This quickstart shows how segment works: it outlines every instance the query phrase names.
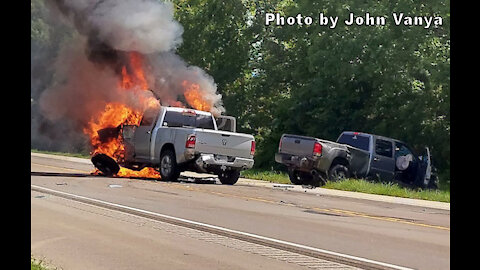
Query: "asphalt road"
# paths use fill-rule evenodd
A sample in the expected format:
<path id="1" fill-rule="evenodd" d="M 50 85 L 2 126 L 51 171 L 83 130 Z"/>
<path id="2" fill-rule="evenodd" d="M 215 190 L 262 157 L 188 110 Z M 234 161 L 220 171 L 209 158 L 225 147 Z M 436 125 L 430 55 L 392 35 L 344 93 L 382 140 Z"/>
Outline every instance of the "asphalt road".
<path id="1" fill-rule="evenodd" d="M 366 200 L 310 194 L 278 189 L 245 185 L 240 182 L 233 186 L 225 186 L 209 179 L 184 178 L 183 182 L 167 182 L 148 180 L 91 176 L 92 165 L 64 160 L 32 156 L 31 161 L 31 251 L 33 256 L 62 269 L 308 269 L 376 268 L 450 269 L 450 211 L 446 210 Z"/>

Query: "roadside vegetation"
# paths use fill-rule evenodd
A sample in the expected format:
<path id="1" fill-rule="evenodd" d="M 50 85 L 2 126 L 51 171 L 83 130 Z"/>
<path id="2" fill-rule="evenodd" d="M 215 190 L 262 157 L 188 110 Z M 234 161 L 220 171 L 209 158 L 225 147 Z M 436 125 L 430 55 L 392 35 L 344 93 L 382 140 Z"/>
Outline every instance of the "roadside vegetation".
<path id="1" fill-rule="evenodd" d="M 31 149 L 31 152 L 36 153 L 50 154 L 55 155 L 59 155 L 72 157 L 85 158 L 90 159 L 90 156 L 86 154 L 79 153 L 75 153 L 61 152 L 47 151 L 35 149 Z"/>
<path id="2" fill-rule="evenodd" d="M 183 26 L 182 44 L 176 51 L 188 64 L 200 67 L 213 77 L 228 114 L 237 118 L 237 131 L 254 135 L 257 143 L 254 171 L 247 174 L 264 179 L 277 178 L 274 173 L 262 173 L 271 169 L 282 169 L 273 159 L 282 133 L 298 134 L 334 141 L 343 130 L 351 130 L 377 134 L 402 140 L 417 150 L 424 146 L 429 146 L 443 186 L 449 186 L 450 149 L 450 1 L 433 1 L 427 5 L 420 1 L 378 1 L 373 5 L 364 1 L 293 1 L 289 0 L 243 1 L 175 1 L 175 17 Z M 51 69 L 62 46 L 74 33 L 68 24 L 62 24 L 50 17 L 45 0 L 31 0 L 31 62 L 32 84 L 31 93 L 32 129 L 31 144 L 34 148 L 53 151 L 89 153 L 89 145 L 73 134 L 71 128 L 73 124 L 65 119 L 48 120 L 42 113 L 39 103 L 42 94 L 57 78 Z M 308 15 L 322 11 L 344 18 L 350 13 L 363 13 L 367 9 L 371 14 L 388 16 L 394 13 L 435 15 L 443 17 L 443 25 L 437 27 L 411 26 L 397 26 L 392 23 L 374 27 L 338 25 L 334 30 L 315 23 L 308 26 L 265 26 L 265 13 L 279 13 L 285 16 Z"/>
<path id="3" fill-rule="evenodd" d="M 347 179 L 347 180 L 336 182 L 329 182 L 321 188 L 357 192 L 373 194 L 408 198 L 444 202 L 450 202 L 450 193 L 449 188 L 440 186 L 439 190 L 430 190 L 412 189 L 401 186 L 395 183 L 377 183 L 359 179 Z M 267 181 L 272 183 L 291 184 L 287 173 L 275 171 L 269 171 L 254 169 L 243 171 L 242 170 L 241 177 L 252 179 Z"/>
<path id="4" fill-rule="evenodd" d="M 446 202 L 450 203 L 450 194 L 449 187 L 442 186 L 441 183 L 438 190 L 418 190 L 406 188 L 393 183 L 375 183 L 364 180 L 356 179 L 350 179 L 338 182 L 329 182 L 321 188 L 358 192 L 372 194 L 391 196 L 435 201 Z M 241 172 L 241 177 L 246 178 L 265 181 L 274 183 L 287 184 L 291 184 L 287 173 L 279 171 L 273 171 L 258 169 L 249 169 Z M 75 157 L 90 159 L 89 155 L 74 153 L 67 153 L 47 151 L 42 151 L 35 149 L 31 149 L 31 152 Z"/>
<path id="5" fill-rule="evenodd" d="M 31 270 L 47 270 L 50 268 L 46 268 L 46 267 L 42 265 L 42 261 L 37 260 L 33 258 L 31 258 Z"/>

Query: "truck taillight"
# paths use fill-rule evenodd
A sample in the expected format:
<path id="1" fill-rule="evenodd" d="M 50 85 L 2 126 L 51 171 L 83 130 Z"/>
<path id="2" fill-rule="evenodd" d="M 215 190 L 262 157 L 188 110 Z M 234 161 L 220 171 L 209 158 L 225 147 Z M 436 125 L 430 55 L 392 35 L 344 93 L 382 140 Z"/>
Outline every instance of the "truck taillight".
<path id="1" fill-rule="evenodd" d="M 280 152 L 282 144 L 282 140 L 281 138 L 279 144 L 278 148 L 278 152 Z"/>
<path id="2" fill-rule="evenodd" d="M 250 154 L 253 156 L 255 153 L 255 141 L 252 141 L 251 144 L 251 150 Z"/>
<path id="3" fill-rule="evenodd" d="M 196 136 L 194 135 L 189 135 L 186 142 L 185 147 L 186 148 L 194 148 L 195 146 L 196 140 Z"/>
<path id="4" fill-rule="evenodd" d="M 320 156 L 321 156 L 322 152 L 322 146 L 319 142 L 315 142 L 313 150 L 313 155 Z"/>

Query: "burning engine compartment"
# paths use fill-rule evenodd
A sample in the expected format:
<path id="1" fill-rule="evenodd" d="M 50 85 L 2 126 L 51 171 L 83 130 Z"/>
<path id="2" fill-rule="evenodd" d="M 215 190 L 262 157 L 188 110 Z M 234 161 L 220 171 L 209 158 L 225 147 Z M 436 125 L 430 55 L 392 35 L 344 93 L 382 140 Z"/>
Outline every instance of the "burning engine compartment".
<path id="1" fill-rule="evenodd" d="M 151 0 L 136 1 L 118 0 L 91 1 L 79 0 L 49 0 L 48 4 L 53 13 L 59 20 L 73 28 L 72 38 L 66 42 L 57 56 L 55 68 L 57 79 L 40 97 L 40 106 L 43 114 L 49 121 L 66 121 L 72 126 L 72 134 L 84 134 L 91 148 L 92 162 L 98 169 L 91 173 L 113 175 L 123 177 L 148 177 L 159 178 L 160 174 L 154 168 L 145 168 L 137 172 L 120 166 L 124 161 L 125 148 L 120 134 L 124 125 L 139 125 L 144 111 L 153 106 L 173 106 L 191 108 L 211 112 L 215 115 L 219 115 L 225 111 L 212 77 L 198 67 L 188 65 L 174 50 L 181 44 L 182 26 L 173 18 L 174 8 L 172 2 L 162 2 Z"/>

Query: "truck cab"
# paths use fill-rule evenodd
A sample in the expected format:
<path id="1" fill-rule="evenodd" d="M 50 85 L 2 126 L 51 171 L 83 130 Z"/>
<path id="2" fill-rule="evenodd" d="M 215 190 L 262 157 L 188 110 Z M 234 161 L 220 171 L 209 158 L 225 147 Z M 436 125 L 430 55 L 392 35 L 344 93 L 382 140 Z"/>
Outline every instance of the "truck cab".
<path id="1" fill-rule="evenodd" d="M 345 144 L 369 152 L 369 161 L 365 177 L 387 182 L 392 181 L 397 181 L 417 186 L 432 187 L 436 186 L 435 179 L 430 181 L 432 169 L 430 151 L 428 147 L 426 147 L 422 156 L 417 156 L 406 143 L 398 140 L 382 136 L 365 133 L 346 131 L 341 134 L 337 140 L 337 143 Z"/>
<path id="2" fill-rule="evenodd" d="M 123 162 L 121 166 L 136 170 L 146 167 L 152 167 L 159 170 L 162 180 L 173 181 L 177 179 L 181 171 L 191 171 L 217 174 L 222 184 L 234 184 L 238 179 L 240 170 L 252 168 L 254 162 L 253 157 L 255 150 L 255 141 L 252 135 L 237 133 L 235 126 L 236 122 L 234 117 L 224 116 L 215 117 L 209 112 L 183 108 L 158 106 L 150 108 L 144 112 L 142 120 L 138 126 L 128 125 L 122 127 L 122 137 L 125 147 L 125 153 Z M 217 124 L 223 129 L 219 130 Z"/>

